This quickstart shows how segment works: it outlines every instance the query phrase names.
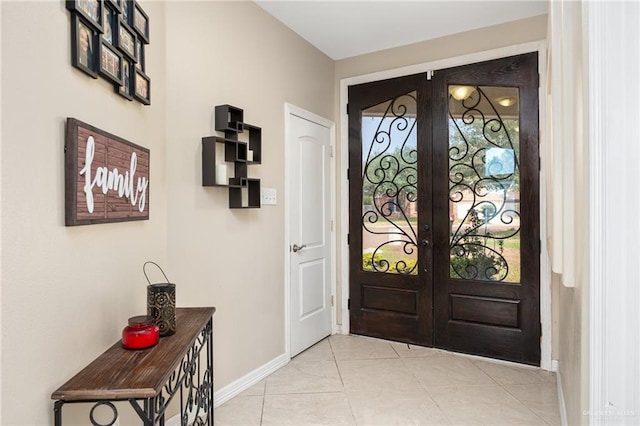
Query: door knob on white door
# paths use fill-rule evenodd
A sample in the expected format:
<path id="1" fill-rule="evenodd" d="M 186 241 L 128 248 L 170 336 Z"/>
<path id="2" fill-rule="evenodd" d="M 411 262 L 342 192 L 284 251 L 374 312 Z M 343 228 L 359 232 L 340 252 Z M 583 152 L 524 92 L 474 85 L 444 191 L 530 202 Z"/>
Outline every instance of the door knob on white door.
<path id="1" fill-rule="evenodd" d="M 296 244 L 295 243 L 292 247 L 292 251 L 295 253 L 305 248 L 307 246 L 303 244 L 304 245 L 299 246 Z"/>

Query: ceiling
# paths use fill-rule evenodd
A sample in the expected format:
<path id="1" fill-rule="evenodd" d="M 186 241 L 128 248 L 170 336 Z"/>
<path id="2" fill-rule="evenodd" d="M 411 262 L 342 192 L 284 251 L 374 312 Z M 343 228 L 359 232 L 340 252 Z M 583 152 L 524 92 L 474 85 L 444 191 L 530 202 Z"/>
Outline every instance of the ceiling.
<path id="1" fill-rule="evenodd" d="M 547 0 L 509 0 L 495 1 L 473 0 L 451 0 L 445 1 L 427 0 L 407 1 L 397 0 L 375 1 L 365 0 L 357 1 L 337 0 L 329 1 L 307 0 L 288 1 L 270 0 L 254 0 L 259 6 L 334 60 L 336 60 L 440 37 L 447 35 L 539 15 L 546 14 L 548 6 Z"/>

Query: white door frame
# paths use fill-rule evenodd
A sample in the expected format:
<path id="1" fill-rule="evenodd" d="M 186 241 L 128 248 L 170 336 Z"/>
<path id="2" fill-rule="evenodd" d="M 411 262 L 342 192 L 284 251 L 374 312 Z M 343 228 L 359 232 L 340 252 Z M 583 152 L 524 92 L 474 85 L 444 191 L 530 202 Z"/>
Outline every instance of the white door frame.
<path id="1" fill-rule="evenodd" d="M 540 76 L 539 99 L 541 169 L 540 174 L 540 229 L 541 241 L 547 242 L 546 196 L 545 172 L 546 168 L 544 152 L 546 141 L 546 41 L 542 40 L 440 60 L 370 74 L 340 79 L 340 151 L 341 167 L 339 171 L 341 210 L 341 227 L 340 244 L 342 256 L 338 260 L 341 264 L 342 322 L 340 332 L 347 335 L 350 329 L 349 314 L 347 303 L 349 296 L 349 263 L 347 237 L 349 227 L 348 208 L 348 181 L 347 177 L 348 157 L 348 117 L 346 108 L 348 100 L 348 86 L 458 66 L 532 52 L 538 52 L 539 61 L 538 66 Z M 540 275 L 540 313 L 542 327 L 541 346 L 541 368 L 552 371 L 555 365 L 552 361 L 551 269 L 546 244 L 541 244 Z"/>
<path id="2" fill-rule="evenodd" d="M 285 314 L 285 346 L 286 354 L 291 358 L 290 295 L 291 288 L 290 271 L 290 199 L 289 168 L 290 162 L 289 151 L 292 141 L 290 116 L 294 115 L 304 119 L 328 128 L 330 132 L 330 148 L 331 152 L 330 165 L 330 186 L 331 190 L 328 214 L 333 225 L 331 231 L 330 241 L 331 275 L 331 295 L 332 303 L 331 312 L 332 334 L 337 332 L 336 317 L 337 306 L 334 301 L 336 292 L 336 232 L 335 217 L 336 195 L 335 187 L 336 183 L 335 150 L 335 123 L 327 119 L 289 103 L 285 103 L 284 108 L 285 117 L 284 134 L 284 237 L 284 256 L 285 262 L 284 266 Z"/>

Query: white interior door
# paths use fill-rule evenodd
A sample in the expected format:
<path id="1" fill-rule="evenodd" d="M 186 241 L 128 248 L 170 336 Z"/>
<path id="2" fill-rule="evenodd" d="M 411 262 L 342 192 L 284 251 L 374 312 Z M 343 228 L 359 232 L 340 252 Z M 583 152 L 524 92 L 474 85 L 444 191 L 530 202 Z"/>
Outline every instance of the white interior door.
<path id="1" fill-rule="evenodd" d="M 289 116 L 288 177 L 290 192 L 289 210 L 290 230 L 289 234 L 290 278 L 290 355 L 294 356 L 331 334 L 331 265 L 332 259 L 331 228 L 330 160 L 331 128 L 304 118 L 291 112 Z"/>

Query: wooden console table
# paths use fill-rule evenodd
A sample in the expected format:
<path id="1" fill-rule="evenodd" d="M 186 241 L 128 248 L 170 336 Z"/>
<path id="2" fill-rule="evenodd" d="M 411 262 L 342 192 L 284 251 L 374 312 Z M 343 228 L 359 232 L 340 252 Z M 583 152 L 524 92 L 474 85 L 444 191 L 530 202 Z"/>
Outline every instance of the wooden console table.
<path id="1" fill-rule="evenodd" d="M 128 401 L 141 419 L 144 426 L 164 425 L 166 408 L 175 396 L 179 396 L 181 425 L 186 425 L 196 419 L 196 424 L 213 426 L 214 421 L 213 355 L 212 325 L 214 307 L 197 308 L 176 308 L 176 334 L 161 338 L 156 347 L 140 350 L 128 350 L 123 348 L 120 340 L 53 393 L 55 425 L 62 426 L 62 406 L 69 403 L 94 403 L 88 417 L 93 426 L 108 426 L 114 424 L 118 416 L 114 401 Z M 98 423 L 94 417 L 94 410 L 101 405 L 107 405 L 113 412 L 113 420 L 109 423 Z"/>

